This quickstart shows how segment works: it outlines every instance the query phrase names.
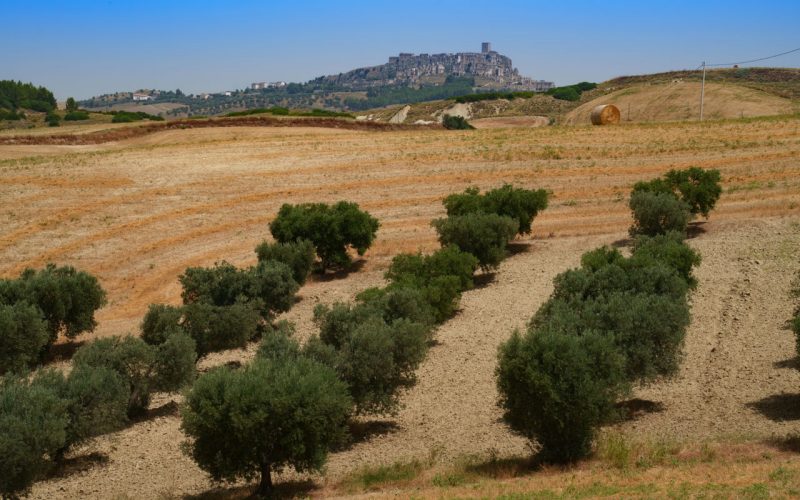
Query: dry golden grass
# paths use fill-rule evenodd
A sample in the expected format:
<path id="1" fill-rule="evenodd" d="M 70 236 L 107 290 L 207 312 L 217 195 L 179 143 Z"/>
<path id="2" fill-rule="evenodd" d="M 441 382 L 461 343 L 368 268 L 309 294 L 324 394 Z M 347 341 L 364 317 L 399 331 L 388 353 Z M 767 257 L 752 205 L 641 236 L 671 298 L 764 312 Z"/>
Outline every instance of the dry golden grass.
<path id="1" fill-rule="evenodd" d="M 109 292 L 110 306 L 101 312 L 100 335 L 119 333 L 118 325 L 132 330 L 150 301 L 176 299 L 175 278 L 188 264 L 207 264 L 224 257 L 241 263 L 253 259 L 252 248 L 268 234 L 266 225 L 281 203 L 350 199 L 376 214 L 383 224 L 376 247 L 370 252 L 370 266 L 381 266 L 397 251 L 435 248 L 436 242 L 428 221 L 442 214 L 440 198 L 473 184 L 485 188 L 507 182 L 552 190 L 551 207 L 536 221 L 535 237 L 610 233 L 628 226 L 626 199 L 632 182 L 691 164 L 721 169 L 728 196 L 723 197 L 714 219 L 725 220 L 746 215 L 796 214 L 800 184 L 797 161 L 800 154 L 800 119 L 785 119 L 595 128 L 492 129 L 471 132 L 405 131 L 382 134 L 320 129 L 269 129 L 251 128 L 175 130 L 112 144 L 89 146 L 8 146 L 0 150 L 0 174 L 4 210 L 0 214 L 0 275 L 13 276 L 27 266 L 40 266 L 50 261 L 75 264 L 98 274 Z"/>

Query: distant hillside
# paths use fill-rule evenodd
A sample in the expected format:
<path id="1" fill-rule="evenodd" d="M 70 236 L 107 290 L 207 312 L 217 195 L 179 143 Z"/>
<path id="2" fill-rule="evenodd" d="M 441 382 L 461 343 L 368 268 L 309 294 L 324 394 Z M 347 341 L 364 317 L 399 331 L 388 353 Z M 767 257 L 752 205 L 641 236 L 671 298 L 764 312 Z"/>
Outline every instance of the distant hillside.
<path id="1" fill-rule="evenodd" d="M 678 71 L 656 74 L 619 77 L 600 84 L 597 88 L 583 93 L 577 101 L 566 101 L 539 94 L 529 98 L 499 99 L 460 104 L 451 99 L 374 109 L 359 113 L 360 119 L 406 123 L 438 121 L 445 114 L 456 114 L 474 121 L 494 126 L 521 126 L 540 125 L 544 123 L 588 124 L 590 111 L 598 104 L 614 104 L 621 108 L 623 121 L 671 121 L 693 119 L 699 115 L 700 71 Z M 710 119 L 783 114 L 798 112 L 800 108 L 800 69 L 764 68 L 709 70 L 706 77 L 705 117 Z M 523 119 L 522 117 L 545 117 L 548 119 Z M 505 117 L 519 117 L 513 120 L 501 120 Z"/>
<path id="2" fill-rule="evenodd" d="M 631 84 L 618 90 L 614 90 L 583 104 L 566 114 L 563 120 L 564 124 L 590 124 L 590 115 L 593 108 L 601 104 L 614 104 L 620 109 L 623 122 L 655 122 L 689 120 L 699 118 L 700 104 L 701 82 L 677 79 L 669 83 L 641 83 Z M 704 114 L 705 119 L 717 119 L 777 115 L 795 112 L 799 108 L 792 100 L 740 84 L 707 82 L 705 87 Z"/>

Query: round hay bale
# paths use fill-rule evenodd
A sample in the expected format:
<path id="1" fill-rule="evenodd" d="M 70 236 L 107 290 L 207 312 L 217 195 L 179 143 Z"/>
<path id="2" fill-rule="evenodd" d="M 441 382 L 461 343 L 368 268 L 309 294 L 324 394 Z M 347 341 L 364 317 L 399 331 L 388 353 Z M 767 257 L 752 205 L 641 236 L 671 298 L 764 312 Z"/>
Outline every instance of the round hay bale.
<path id="1" fill-rule="evenodd" d="M 621 115 L 619 109 L 613 105 L 599 105 L 594 108 L 591 113 L 591 122 L 595 125 L 605 125 L 619 123 Z"/>

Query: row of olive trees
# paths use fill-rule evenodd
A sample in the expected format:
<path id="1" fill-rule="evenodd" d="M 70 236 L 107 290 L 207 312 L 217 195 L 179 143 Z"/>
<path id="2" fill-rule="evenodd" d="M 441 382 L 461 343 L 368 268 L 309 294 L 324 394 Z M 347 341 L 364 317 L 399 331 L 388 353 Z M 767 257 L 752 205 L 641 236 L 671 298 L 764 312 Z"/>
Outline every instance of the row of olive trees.
<path id="1" fill-rule="evenodd" d="M 443 248 L 431 254 L 401 254 L 394 258 L 386 274 L 388 286 L 368 289 L 358 295 L 355 302 L 317 306 L 313 315 L 320 332 L 301 346 L 291 337 L 292 327 L 284 322 L 264 332 L 255 362 L 237 371 L 222 366 L 199 378 L 188 396 L 183 415 L 183 428 L 190 437 L 189 451 L 197 463 L 217 481 L 261 476 L 259 491 L 267 494 L 272 488 L 271 473 L 289 465 L 298 471 L 320 469 L 330 447 L 347 439 L 346 424 L 352 414 L 391 414 L 397 412 L 401 392 L 415 384 L 416 370 L 428 351 L 435 327 L 455 314 L 462 293 L 472 287 L 476 268 L 494 269 L 505 255 L 507 242 L 518 232 L 529 233 L 532 219 L 546 205 L 547 193 L 504 187 L 481 195 L 475 190 L 449 197 L 445 202 L 449 217 L 435 222 Z M 368 214 L 356 213 L 357 206 L 340 202 L 338 210 L 350 214 L 333 228 L 328 221 L 338 212 L 319 204 L 284 206 L 270 226 L 274 237 L 285 244 L 305 240 L 312 241 L 324 269 L 349 263 L 345 241 L 362 255 L 371 243 L 378 225 Z M 259 256 L 267 253 L 259 246 Z"/>
<path id="2" fill-rule="evenodd" d="M 635 222 L 631 232 L 636 235 L 630 257 L 623 256 L 618 250 L 605 247 L 586 253 L 582 258 L 581 266 L 555 277 L 553 294 L 531 319 L 525 334 L 515 331 L 510 340 L 501 346 L 496 374 L 501 406 L 505 412 L 505 419 L 512 429 L 541 446 L 541 457 L 552 462 L 571 462 L 589 454 L 596 428 L 617 418 L 616 404 L 635 385 L 674 375 L 678 370 L 685 333 L 690 320 L 687 293 L 697 285 L 691 269 L 700 263 L 700 256 L 684 242 L 686 225 L 669 225 L 672 209 L 665 201 L 681 203 L 681 209 L 690 207 L 707 216 L 719 196 L 718 171 L 670 171 L 665 180 L 636 184 L 631 201 Z M 643 201 L 633 201 L 641 194 L 656 192 L 654 196 Z M 644 221 L 651 219 L 659 223 L 651 226 Z"/>

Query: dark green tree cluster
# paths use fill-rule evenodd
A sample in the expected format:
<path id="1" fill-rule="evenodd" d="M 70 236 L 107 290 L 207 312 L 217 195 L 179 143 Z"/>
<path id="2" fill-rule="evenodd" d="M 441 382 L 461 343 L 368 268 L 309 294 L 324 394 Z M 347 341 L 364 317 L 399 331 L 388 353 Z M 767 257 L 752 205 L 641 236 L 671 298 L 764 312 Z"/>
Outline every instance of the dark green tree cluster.
<path id="1" fill-rule="evenodd" d="M 0 373 L 23 370 L 39 362 L 61 334 L 72 340 L 81 333 L 94 330 L 96 323 L 93 313 L 106 303 L 105 293 L 94 276 L 69 266 L 60 267 L 50 264 L 42 270 L 26 269 L 18 279 L 0 279 Z"/>
<path id="2" fill-rule="evenodd" d="M 193 341 L 184 334 L 175 334 L 160 346 L 151 346 L 135 337 L 112 337 L 94 341 L 80 348 L 73 359 L 73 367 L 67 376 L 57 370 L 43 369 L 31 375 L 8 374 L 0 379 L 0 461 L 0 494 L 5 498 L 25 493 L 33 482 L 41 477 L 74 446 L 92 437 L 115 431 L 126 425 L 129 418 L 141 414 L 146 408 L 152 391 L 175 391 L 190 383 L 195 375 L 195 354 Z"/>
<path id="3" fill-rule="evenodd" d="M 635 183 L 630 200 L 630 207 L 633 213 L 634 223 L 630 230 L 631 235 L 641 234 L 653 236 L 671 231 L 685 232 L 691 219 L 699 215 L 707 218 L 721 195 L 720 174 L 719 170 L 707 170 L 697 167 L 681 170 L 670 170 L 661 178 Z"/>
<path id="4" fill-rule="evenodd" d="M 55 110 L 51 110 L 46 112 L 45 118 L 45 122 L 51 127 L 55 127 L 60 126 L 61 116 Z"/>
<path id="5" fill-rule="evenodd" d="M 109 112 L 112 116 L 112 123 L 126 123 L 145 120 L 156 121 L 163 121 L 164 119 L 162 116 L 154 115 L 144 112 L 114 111 Z"/>
<path id="6" fill-rule="evenodd" d="M 460 116 L 451 115 L 445 114 L 442 119 L 442 125 L 445 129 L 452 130 L 473 130 L 475 127 L 470 124 L 464 117 Z"/>
<path id="7" fill-rule="evenodd" d="M 46 88 L 41 86 L 37 87 L 30 83 L 22 83 L 21 81 L 5 80 L 0 80 L 0 110 L 6 110 L 15 111 L 20 108 L 29 109 L 41 112 L 53 111 L 56 107 L 56 101 L 51 91 Z"/>
<path id="8" fill-rule="evenodd" d="M 363 256 L 374 240 L 379 224 L 378 220 L 365 211 L 360 210 L 356 203 L 341 201 L 333 205 L 321 203 L 308 203 L 296 205 L 284 204 L 280 209 L 276 217 L 270 224 L 270 230 L 275 240 L 281 243 L 297 242 L 305 239 L 312 243 L 320 260 L 320 268 L 324 273 L 325 269 L 347 267 L 351 261 L 347 248 L 355 249 L 359 256 Z"/>
<path id="9" fill-rule="evenodd" d="M 64 115 L 64 121 L 80 121 L 87 120 L 91 117 L 87 111 L 79 110 L 69 111 Z"/>
<path id="10" fill-rule="evenodd" d="M 582 93 L 586 91 L 591 90 L 597 87 L 597 83 L 587 82 L 580 82 L 580 83 L 568 86 L 556 87 L 550 89 L 545 93 L 552 96 L 556 99 L 570 101 L 578 101 L 580 98 Z"/>
<path id="11" fill-rule="evenodd" d="M 460 103 L 465 103 L 478 102 L 486 100 L 493 100 L 502 99 L 513 100 L 517 98 L 530 98 L 537 94 L 536 92 L 530 91 L 519 91 L 517 92 L 483 92 L 459 96 L 454 99 L 455 102 Z"/>
<path id="12" fill-rule="evenodd" d="M 547 207 L 548 193 L 544 190 L 528 190 L 507 184 L 480 195 L 478 188 L 468 188 L 464 193 L 449 195 L 443 202 L 448 214 L 447 218 L 434 220 L 432 224 L 437 231 L 440 243 L 444 246 L 453 245 L 463 251 L 473 254 L 478 260 L 481 267 L 485 270 L 496 268 L 505 257 L 508 243 L 518 234 L 530 234 L 532 221 L 539 212 Z"/>
<path id="13" fill-rule="evenodd" d="M 210 268 L 187 268 L 181 277 L 183 306 L 156 304 L 150 306 L 141 326 L 142 338 L 148 344 L 157 345 L 167 341 L 174 332 L 183 332 L 194 341 L 198 357 L 202 357 L 211 352 L 242 347 L 255 338 L 274 320 L 276 314 L 287 311 L 293 306 L 300 282 L 304 282 L 310 270 L 310 261 L 313 257 L 312 250 L 307 240 L 288 244 L 261 244 L 256 250 L 259 256 L 259 264 L 241 270 L 226 262 L 221 262 Z"/>
<path id="14" fill-rule="evenodd" d="M 644 384 L 660 378 L 673 376 L 678 370 L 685 333 L 690 320 L 687 294 L 697 284 L 691 269 L 700 262 L 700 256 L 684 242 L 682 233 L 672 232 L 654 237 L 640 236 L 635 240 L 630 257 L 624 257 L 618 250 L 605 247 L 586 253 L 582 258 L 581 266 L 555 277 L 553 294 L 532 318 L 525 333 L 514 332 L 511 339 L 500 348 L 497 381 L 506 420 L 514 430 L 542 446 L 542 457 L 554 462 L 571 462 L 586 456 L 590 451 L 595 429 L 616 417 L 615 404 L 635 384 Z"/>

